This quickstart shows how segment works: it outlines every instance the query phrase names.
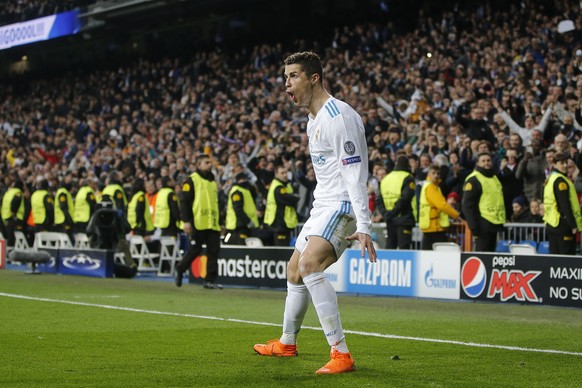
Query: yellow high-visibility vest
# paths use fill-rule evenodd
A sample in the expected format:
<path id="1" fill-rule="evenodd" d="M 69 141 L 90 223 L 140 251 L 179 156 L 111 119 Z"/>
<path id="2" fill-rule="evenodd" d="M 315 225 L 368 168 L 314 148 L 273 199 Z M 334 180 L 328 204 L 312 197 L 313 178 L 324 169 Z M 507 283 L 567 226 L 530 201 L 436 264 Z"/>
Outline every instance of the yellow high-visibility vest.
<path id="1" fill-rule="evenodd" d="M 155 229 L 153 225 L 152 220 L 151 214 L 149 208 L 149 204 L 147 200 L 143 191 L 140 191 L 134 194 L 128 206 L 128 214 L 127 219 L 130 226 L 133 230 L 137 227 L 137 206 L 140 199 L 144 202 L 144 214 L 143 214 L 145 222 L 145 231 L 150 232 Z"/>
<path id="2" fill-rule="evenodd" d="M 506 218 L 502 186 L 496 175 L 490 178 L 475 170 L 466 178 L 465 183 L 472 177 L 475 176 L 481 185 L 482 189 L 482 194 L 479 201 L 479 209 L 481 217 L 492 223 L 497 225 L 505 223 L 505 216 Z"/>
<path id="3" fill-rule="evenodd" d="M 95 199 L 95 193 L 92 187 L 88 186 L 82 186 L 77 193 L 75 198 L 74 211 L 74 222 L 87 222 L 90 220 L 91 212 L 90 204 L 87 200 L 87 196 L 93 196 Z"/>
<path id="4" fill-rule="evenodd" d="M 560 177 L 563 177 L 568 187 L 569 198 L 575 221 L 576 221 L 577 229 L 582 229 L 582 217 L 581 210 L 573 183 L 563 174 L 557 171 L 552 171 L 544 187 L 544 212 L 543 221 L 553 227 L 557 227 L 560 220 L 560 215 L 553 187 L 556 180 Z"/>
<path id="5" fill-rule="evenodd" d="M 15 196 L 20 195 L 21 199 L 19 207 L 17 211 L 16 218 L 19 220 L 24 221 L 24 202 L 22 190 L 18 188 L 12 188 L 8 189 L 4 196 L 2 200 L 2 204 L 1 215 L 3 220 L 10 220 L 13 216 L 11 209 L 11 204 Z"/>
<path id="6" fill-rule="evenodd" d="M 275 190 L 277 187 L 284 186 L 287 193 L 293 193 L 293 188 L 289 182 L 286 186 L 280 181 L 274 178 L 269 188 L 266 205 L 264 219 L 264 223 L 267 225 L 271 225 L 274 223 L 277 211 L 278 206 L 275 197 Z M 298 221 L 297 214 L 295 208 L 289 206 L 285 206 L 284 213 L 284 219 L 286 227 L 290 229 L 297 227 Z"/>
<path id="7" fill-rule="evenodd" d="M 426 180 L 423 185 L 421 190 L 420 197 L 419 227 L 422 229 L 427 229 L 430 227 L 431 215 L 431 211 L 433 208 L 430 204 L 426 197 L 426 191 L 429 185 L 434 184 L 430 181 Z M 435 208 L 438 213 L 438 223 L 442 228 L 446 228 L 450 226 L 449 215 Z M 440 186 L 436 188 L 440 191 Z"/>
<path id="8" fill-rule="evenodd" d="M 397 170 L 391 172 L 383 178 L 380 184 L 380 189 L 385 208 L 389 211 L 393 209 L 396 203 L 400 198 L 402 194 L 402 188 L 404 181 L 407 177 L 412 176 L 408 171 Z M 414 219 L 417 219 L 417 211 L 416 196 L 413 196 L 411 200 L 411 206 L 413 213 Z"/>
<path id="9" fill-rule="evenodd" d="M 257 227 L 259 224 L 256 205 L 253 198 L 250 190 L 246 188 L 236 185 L 234 185 L 231 189 L 229 193 L 227 206 L 226 219 L 225 226 L 227 230 L 232 230 L 236 229 L 237 223 L 237 217 L 233 205 L 233 193 L 239 191 L 242 195 L 242 200 L 244 201 L 243 208 L 244 212 Z"/>
<path id="10" fill-rule="evenodd" d="M 194 186 L 193 216 L 194 220 L 194 227 L 199 230 L 211 230 L 220 231 L 219 218 L 218 195 L 217 183 L 214 181 L 209 181 L 203 178 L 196 172 L 191 175 Z"/>
<path id="11" fill-rule="evenodd" d="M 56 193 L 55 197 L 59 202 L 59 197 L 61 194 L 65 194 L 69 213 L 72 218 L 75 213 L 75 209 L 73 199 L 71 193 L 65 188 L 59 188 Z M 54 209 L 54 224 L 57 225 L 63 224 L 65 221 L 65 215 L 61 208 L 60 209 L 60 204 L 55 204 Z"/>

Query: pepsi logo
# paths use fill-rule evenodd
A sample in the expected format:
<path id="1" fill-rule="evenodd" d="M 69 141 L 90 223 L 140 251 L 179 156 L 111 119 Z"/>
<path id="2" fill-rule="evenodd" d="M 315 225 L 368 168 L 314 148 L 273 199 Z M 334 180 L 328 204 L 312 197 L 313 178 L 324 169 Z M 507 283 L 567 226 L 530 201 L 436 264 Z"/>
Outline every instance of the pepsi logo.
<path id="1" fill-rule="evenodd" d="M 476 298 L 483 292 L 486 286 L 487 278 L 486 268 L 482 261 L 474 256 L 468 259 L 463 265 L 461 271 L 461 283 L 463 290 L 469 297 Z"/>

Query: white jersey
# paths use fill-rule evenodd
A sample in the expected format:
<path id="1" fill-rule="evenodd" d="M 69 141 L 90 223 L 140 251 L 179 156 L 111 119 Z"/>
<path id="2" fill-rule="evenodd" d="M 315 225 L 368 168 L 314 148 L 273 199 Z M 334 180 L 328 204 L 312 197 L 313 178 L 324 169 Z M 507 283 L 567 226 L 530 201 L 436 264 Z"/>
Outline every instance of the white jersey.
<path id="1" fill-rule="evenodd" d="M 309 138 L 309 148 L 317 183 L 314 193 L 314 199 L 313 208 L 328 202 L 350 201 L 356 218 L 356 232 L 371 234 L 371 221 L 368 203 L 367 183 L 368 177 L 368 152 L 363 123 L 358 113 L 345 102 L 330 97 L 314 118 L 310 113 L 307 128 L 307 134 Z"/>

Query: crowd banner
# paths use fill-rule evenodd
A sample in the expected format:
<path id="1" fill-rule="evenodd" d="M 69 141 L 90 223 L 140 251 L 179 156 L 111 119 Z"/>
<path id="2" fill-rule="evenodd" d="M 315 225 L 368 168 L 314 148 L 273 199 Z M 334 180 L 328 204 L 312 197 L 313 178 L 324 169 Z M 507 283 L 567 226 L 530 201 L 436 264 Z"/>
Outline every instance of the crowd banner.
<path id="1" fill-rule="evenodd" d="M 573 256 L 551 255 L 516 255 L 508 253 L 462 253 L 461 258 L 461 299 L 470 300 L 523 303 L 575 307 L 582 308 L 582 259 Z"/>
<path id="2" fill-rule="evenodd" d="M 337 292 L 376 295 L 404 296 L 445 299 L 459 299 L 460 285 L 459 278 L 460 266 L 459 268 L 460 258 L 458 253 L 450 252 L 392 250 L 377 250 L 378 261 L 372 264 L 367 257 L 361 257 L 361 249 L 347 249 L 341 258 L 326 271 L 327 276 Z"/>
<path id="3" fill-rule="evenodd" d="M 68 249 L 60 249 L 58 257 L 58 272 L 62 274 L 73 275 L 79 275 L 97 277 L 113 277 L 114 271 L 114 251 L 110 250 L 92 249 L 77 249 L 72 248 Z"/>
<path id="4" fill-rule="evenodd" d="M 0 50 L 2 50 L 21 45 L 47 40 L 78 33 L 80 29 L 79 10 L 72 11 L 61 13 L 19 23 L 7 25 L 0 27 Z"/>
<path id="5" fill-rule="evenodd" d="M 277 288 L 286 288 L 287 266 L 288 261 L 294 249 L 293 247 L 268 247 L 222 246 L 220 252 L 218 260 L 218 267 L 219 277 L 216 282 L 226 285 Z M 202 284 L 206 275 L 207 255 L 204 253 L 194 259 L 190 268 L 189 283 Z"/>

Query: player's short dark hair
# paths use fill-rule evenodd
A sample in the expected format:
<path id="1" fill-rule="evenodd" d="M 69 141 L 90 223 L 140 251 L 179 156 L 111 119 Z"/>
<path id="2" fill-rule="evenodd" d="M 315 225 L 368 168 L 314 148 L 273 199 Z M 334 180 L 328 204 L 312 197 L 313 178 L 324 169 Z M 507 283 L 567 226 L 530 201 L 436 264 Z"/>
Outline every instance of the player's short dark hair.
<path id="1" fill-rule="evenodd" d="M 302 52 L 297 52 L 288 56 L 284 61 L 285 66 L 295 64 L 299 64 L 308 77 L 310 77 L 314 74 L 319 74 L 319 82 L 322 83 L 323 81 L 323 67 L 319 55 L 313 52 L 309 51 L 304 51 Z"/>

